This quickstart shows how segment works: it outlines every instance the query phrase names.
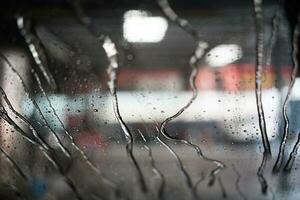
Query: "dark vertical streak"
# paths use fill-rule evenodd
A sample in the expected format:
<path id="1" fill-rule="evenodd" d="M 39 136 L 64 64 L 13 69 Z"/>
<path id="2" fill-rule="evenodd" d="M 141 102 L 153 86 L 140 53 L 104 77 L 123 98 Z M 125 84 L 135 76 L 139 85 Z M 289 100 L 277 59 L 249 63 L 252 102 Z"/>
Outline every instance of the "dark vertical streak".
<path id="1" fill-rule="evenodd" d="M 264 195 L 267 191 L 268 185 L 263 173 L 268 157 L 271 156 L 271 149 L 267 134 L 266 125 L 263 106 L 262 101 L 262 77 L 263 73 L 264 53 L 264 34 L 263 10 L 262 8 L 263 0 L 253 0 L 254 8 L 255 21 L 256 39 L 256 52 L 255 75 L 255 92 L 257 109 L 259 121 L 259 126 L 261 134 L 264 149 L 263 158 L 260 166 L 257 172 L 258 179 L 261 185 L 262 192 Z"/>
<path id="2" fill-rule="evenodd" d="M 273 171 L 275 173 L 279 172 L 283 162 L 285 150 L 285 146 L 288 138 L 289 132 L 289 120 L 287 114 L 287 104 L 294 85 L 296 78 L 296 77 L 298 70 L 298 63 L 297 59 L 298 51 L 298 46 L 299 29 L 299 25 L 297 25 L 294 30 L 293 35 L 293 53 L 292 57 L 293 61 L 293 70 L 291 75 L 291 79 L 289 84 L 287 94 L 283 104 L 282 113 L 283 111 L 284 124 L 285 122 L 284 129 L 284 134 L 280 144 L 279 153 L 276 162 L 274 166 Z"/>
<path id="3" fill-rule="evenodd" d="M 7 162 L 18 176 L 22 178 L 26 182 L 28 182 L 28 178 L 27 176 L 22 170 L 19 166 L 7 152 L 0 147 L 0 154 L 2 154 L 5 158 Z M 16 186 L 10 184 L 8 185 L 17 197 L 19 197 L 19 199 L 26 199 L 20 192 Z"/>
<path id="4" fill-rule="evenodd" d="M 281 13 L 279 9 L 279 7 L 275 12 L 275 14 L 272 19 L 272 31 L 271 36 L 268 47 L 266 51 L 266 67 L 271 66 L 272 62 L 271 64 L 272 59 L 272 55 L 274 48 L 275 43 L 276 43 L 278 32 L 279 27 L 281 18 Z"/>
<path id="5" fill-rule="evenodd" d="M 193 55 L 190 59 L 189 63 L 192 69 L 189 80 L 190 86 L 192 89 L 193 94 L 189 101 L 175 114 L 169 117 L 163 121 L 160 127 L 160 132 L 163 136 L 172 141 L 180 142 L 194 148 L 198 156 L 203 159 L 213 163 L 218 166 L 210 172 L 209 186 L 213 185 L 215 181 L 215 176 L 226 166 L 221 161 L 209 158 L 205 156 L 199 146 L 196 145 L 187 140 L 177 139 L 170 136 L 167 132 L 165 127 L 168 123 L 182 114 L 194 101 L 198 95 L 198 91 L 196 87 L 195 82 L 198 71 L 197 65 L 199 61 L 202 57 L 208 45 L 206 42 L 200 41 L 197 31 L 189 24 L 187 20 L 180 18 L 172 9 L 169 4 L 167 0 L 157 0 L 158 4 L 163 12 L 167 17 L 167 18 L 175 23 L 193 37 L 197 41 L 198 45 Z"/>
<path id="6" fill-rule="evenodd" d="M 0 146 L 0 153 L 4 156 L 6 160 L 13 169 L 18 176 L 19 176 L 27 182 L 28 180 L 27 176 L 25 174 L 15 161 L 10 157 L 11 156 L 6 153 L 8 152 L 5 152 Z"/>
<path id="7" fill-rule="evenodd" d="M 284 168 L 285 171 L 290 172 L 291 170 L 297 155 L 298 150 L 300 146 L 300 132 L 298 133 L 298 137 L 297 141 L 294 146 L 292 152 L 291 152 L 288 160 Z"/>
<path id="8" fill-rule="evenodd" d="M 143 139 L 144 143 L 144 148 L 148 151 L 148 155 L 151 165 L 152 170 L 156 175 L 159 179 L 160 181 L 158 189 L 158 197 L 159 199 L 163 199 L 163 195 L 165 187 L 165 179 L 164 175 L 160 172 L 155 163 L 155 161 L 153 157 L 151 148 L 147 145 L 147 143 L 146 139 L 140 130 L 138 128 L 138 132 L 142 139 Z"/>
<path id="9" fill-rule="evenodd" d="M 200 198 L 197 192 L 198 187 L 203 180 L 204 182 L 205 177 L 203 172 L 201 172 L 201 176 L 196 182 L 193 187 L 194 192 L 196 195 L 198 200 L 199 198 L 200 200 Z"/>
<path id="10" fill-rule="evenodd" d="M 75 195 L 75 197 L 79 200 L 83 200 L 83 199 L 79 193 L 76 187 L 72 181 L 71 179 L 64 175 L 63 174 L 62 169 L 61 171 L 61 167 L 59 171 L 63 176 L 64 178 L 64 180 L 70 188 Z"/>
<path id="11" fill-rule="evenodd" d="M 15 185 L 9 184 L 5 184 L 3 184 L 8 186 L 6 187 L 9 187 L 14 193 L 17 198 L 18 196 L 18 199 L 25 200 L 27 200 L 25 196 L 23 196 L 19 190 Z"/>
<path id="12" fill-rule="evenodd" d="M 36 64 L 48 83 L 50 85 L 51 89 L 56 90 L 57 86 L 55 80 L 49 70 L 47 64 L 46 54 L 37 36 L 31 33 L 30 29 L 32 28 L 28 25 L 30 25 L 30 21 L 26 24 L 25 20 L 23 16 L 18 16 L 17 19 L 17 25 L 19 29 L 21 34 L 24 38 L 27 44 L 32 56 L 33 57 Z"/>
<path id="13" fill-rule="evenodd" d="M 257 173 L 258 179 L 261 185 L 261 189 L 263 194 L 266 194 L 268 188 L 268 184 L 265 178 L 264 177 L 264 169 L 266 165 L 268 157 L 268 156 L 266 152 L 263 152 L 263 159 L 260 166 L 259 167 Z"/>
<path id="14" fill-rule="evenodd" d="M 113 106 L 114 112 L 118 122 L 119 123 L 124 134 L 127 142 L 126 147 L 127 156 L 128 156 L 136 171 L 137 175 L 140 185 L 141 189 L 143 192 L 147 192 L 147 188 L 144 177 L 142 173 L 141 169 L 134 155 L 133 154 L 133 138 L 132 134 L 124 121 L 121 116 L 118 103 L 117 88 L 117 79 L 118 67 L 117 54 L 117 50 L 114 43 L 111 41 L 109 37 L 105 37 L 103 45 L 103 47 L 106 53 L 107 57 L 109 61 L 109 65 L 107 71 L 108 75 L 110 79 L 108 82 L 109 89 L 113 99 Z"/>
<path id="15" fill-rule="evenodd" d="M 254 2 L 255 21 L 256 35 L 256 55 L 255 76 L 255 91 L 257 108 L 259 121 L 259 125 L 261 133 L 264 149 L 264 150 L 267 154 L 271 155 L 271 149 L 267 134 L 266 127 L 266 125 L 264 113 L 262 102 L 262 76 L 263 72 L 264 52 L 264 36 L 263 23 L 263 19 L 262 0 L 253 0 Z"/>
<path id="16" fill-rule="evenodd" d="M 35 108 L 36 108 L 44 123 L 53 135 L 60 148 L 66 157 L 70 158 L 70 154 L 68 150 L 64 147 L 60 139 L 56 133 L 50 126 L 44 116 L 41 110 L 35 100 L 29 92 L 29 90 L 25 84 L 24 80 L 23 79 L 18 72 L 11 63 L 4 55 L 0 53 L 0 57 L 7 63 L 9 67 L 16 76 L 21 84 L 23 88 L 25 93 L 28 98 L 33 104 Z"/>
<path id="17" fill-rule="evenodd" d="M 218 180 L 218 182 L 221 190 L 222 196 L 224 199 L 227 198 L 227 193 L 223 184 L 221 177 L 219 175 Z"/>
<path id="18" fill-rule="evenodd" d="M 240 173 L 239 173 L 234 164 L 232 164 L 232 168 L 234 172 L 237 176 L 237 178 L 235 184 L 236 189 L 238 193 L 243 200 L 247 200 L 247 198 L 243 193 L 240 188 L 239 184 L 241 177 Z"/>

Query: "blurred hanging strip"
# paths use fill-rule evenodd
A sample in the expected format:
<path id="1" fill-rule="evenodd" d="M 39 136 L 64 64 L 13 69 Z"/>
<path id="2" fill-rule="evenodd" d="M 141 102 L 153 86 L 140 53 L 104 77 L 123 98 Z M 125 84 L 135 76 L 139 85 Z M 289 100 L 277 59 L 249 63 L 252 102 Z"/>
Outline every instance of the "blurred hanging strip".
<path id="1" fill-rule="evenodd" d="M 41 43 L 36 35 L 35 35 L 30 31 L 31 27 L 30 28 L 31 23 L 29 20 L 25 20 L 23 16 L 18 16 L 17 19 L 17 25 L 19 29 L 21 34 L 24 38 L 27 44 L 32 56 L 33 57 L 35 62 L 39 69 L 40 70 L 50 86 L 52 90 L 56 90 L 57 89 L 57 85 L 48 67 L 46 55 Z"/>

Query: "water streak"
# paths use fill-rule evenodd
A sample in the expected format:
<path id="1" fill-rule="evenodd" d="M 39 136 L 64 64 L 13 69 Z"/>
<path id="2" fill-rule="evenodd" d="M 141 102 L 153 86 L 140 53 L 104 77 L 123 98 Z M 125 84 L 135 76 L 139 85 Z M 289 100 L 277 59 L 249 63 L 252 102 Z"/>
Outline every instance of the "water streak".
<path id="1" fill-rule="evenodd" d="M 39 144 L 29 138 L 23 130 L 10 118 L 2 105 L 0 103 L 0 117 L 3 119 L 12 126 L 14 127 L 17 132 L 21 133 L 22 137 L 29 142 L 35 146 L 36 146 L 41 150 L 43 154 L 47 159 L 62 176 L 67 184 L 74 193 L 76 197 L 78 200 L 82 200 L 82 199 L 75 186 L 72 181 L 68 177 L 64 175 L 63 171 L 60 165 L 57 164 L 52 156 L 48 154 L 48 152 L 43 149 Z"/>
<path id="2" fill-rule="evenodd" d="M 32 144 L 36 146 L 40 150 L 41 150 L 43 154 L 47 159 L 54 167 L 63 177 L 68 186 L 69 186 L 74 193 L 77 199 L 81 200 L 82 199 L 75 186 L 71 180 L 66 176 L 64 174 L 62 167 L 56 162 L 54 157 L 50 154 L 38 143 L 29 138 L 25 132 L 9 117 L 4 107 L 0 103 L 1 107 L 0 111 L 0 117 L 2 118 L 15 128 L 19 133 L 21 133 L 22 137 Z M 16 75 L 24 89 L 26 95 L 33 103 L 35 107 L 39 112 L 44 122 L 49 129 L 55 137 L 58 144 L 63 151 L 64 154 L 69 158 L 70 158 L 70 154 L 67 149 L 63 146 L 58 136 L 49 125 L 46 120 L 35 100 L 33 99 L 28 91 L 27 87 L 24 82 L 22 78 L 10 62 L 4 55 L 0 54 L 0 57 L 4 59 L 8 65 L 9 67 Z"/>
<path id="3" fill-rule="evenodd" d="M 221 190 L 222 196 L 223 198 L 227 198 L 227 193 L 222 181 L 221 177 L 219 175 L 218 180 L 218 182 Z"/>
<path id="4" fill-rule="evenodd" d="M 16 174 L 27 182 L 28 180 L 27 176 L 26 175 L 18 165 L 5 150 L 0 147 L 0 152 L 5 158 L 7 162 L 15 172 Z"/>
<path id="5" fill-rule="evenodd" d="M 192 69 L 189 79 L 190 86 L 192 89 L 193 94 L 189 101 L 180 109 L 173 115 L 169 117 L 163 121 L 160 127 L 160 133 L 165 137 L 170 140 L 175 142 L 179 142 L 187 145 L 195 149 L 199 157 L 207 161 L 212 162 L 218 166 L 210 172 L 210 179 L 208 185 L 210 186 L 214 184 L 216 175 L 223 169 L 225 168 L 225 164 L 218 160 L 212 159 L 205 156 L 202 151 L 200 147 L 194 144 L 187 140 L 177 139 L 173 137 L 168 134 L 165 127 L 168 123 L 181 115 L 186 109 L 190 107 L 190 106 L 198 96 L 198 91 L 196 87 L 195 82 L 198 71 L 197 64 L 204 54 L 205 50 L 208 46 L 206 42 L 201 41 L 199 38 L 198 32 L 189 24 L 187 20 L 179 17 L 172 9 L 169 4 L 167 0 L 157 0 L 158 4 L 168 19 L 174 22 L 189 34 L 194 37 L 198 44 L 191 58 L 189 63 Z"/>
<path id="6" fill-rule="evenodd" d="M 205 177 L 204 173 L 202 172 L 201 171 L 201 176 L 200 177 L 196 182 L 193 187 L 194 192 L 196 195 L 198 200 L 199 198 L 200 200 L 200 198 L 197 192 L 198 187 L 200 184 L 200 183 L 204 181 Z"/>
<path id="7" fill-rule="evenodd" d="M 275 11 L 275 14 L 272 19 L 272 29 L 271 36 L 268 47 L 266 51 L 266 62 L 265 62 L 267 67 L 272 65 L 271 64 L 272 59 L 272 55 L 274 48 L 275 44 L 277 40 L 279 28 L 281 17 L 281 12 L 279 8 Z"/>
<path id="8" fill-rule="evenodd" d="M 193 28 L 189 22 L 187 20 L 180 17 L 176 14 L 176 13 L 171 7 L 168 1 L 169 0 L 157 0 L 158 4 L 163 12 L 164 15 L 170 20 L 176 24 L 185 31 L 197 40 L 201 39 L 200 38 L 199 32 Z"/>
<path id="9" fill-rule="evenodd" d="M 147 188 L 144 177 L 141 170 L 140 166 L 137 161 L 134 155 L 133 154 L 133 136 L 131 132 L 126 124 L 122 118 L 119 108 L 117 92 L 117 75 L 118 71 L 117 50 L 115 46 L 115 45 L 107 35 L 104 39 L 103 47 L 106 53 L 107 57 L 109 61 L 109 65 L 107 69 L 107 72 L 109 77 L 108 86 L 113 99 L 112 98 L 114 112 L 118 122 L 124 134 L 126 141 L 127 141 L 126 148 L 127 155 L 134 167 L 136 171 L 137 175 L 140 185 L 141 189 L 143 192 L 147 192 Z"/>
<path id="10" fill-rule="evenodd" d="M 34 136 L 37 140 L 37 141 L 45 150 L 50 151 L 53 153 L 54 151 L 40 136 L 37 132 L 36 130 L 31 124 L 28 119 L 27 119 L 22 115 L 16 111 L 10 102 L 8 98 L 6 93 L 5 92 L 1 86 L 0 89 L 0 93 L 5 102 L 8 106 L 11 111 L 24 122 L 27 124 Z"/>
<path id="11" fill-rule="evenodd" d="M 256 35 L 256 53 L 255 74 L 255 91 L 257 110 L 258 111 L 259 125 L 260 130 L 264 148 L 264 150 L 267 154 L 271 155 L 271 149 L 267 134 L 266 127 L 264 112 L 262 101 L 262 84 L 263 76 L 262 78 L 263 73 L 264 53 L 264 40 L 263 19 L 262 0 L 253 0 L 254 2 L 255 21 Z"/>
<path id="12" fill-rule="evenodd" d="M 116 186 L 113 182 L 106 178 L 104 176 L 100 170 L 92 163 L 84 152 L 75 144 L 73 136 L 68 132 L 64 124 L 58 115 L 50 100 L 41 83 L 41 81 L 38 75 L 35 71 L 36 70 L 32 70 L 32 74 L 34 75 L 36 81 L 37 81 L 39 88 L 43 95 L 46 99 L 55 117 L 59 122 L 60 125 L 64 131 L 64 132 L 70 140 L 70 144 L 74 147 L 77 152 L 79 152 L 82 157 L 87 165 L 97 174 L 100 176 L 104 183 L 108 184 L 111 187 L 115 190 L 115 193 L 118 197 L 119 195 L 119 191 L 116 191 Z"/>
<path id="13" fill-rule="evenodd" d="M 232 164 L 232 168 L 234 172 L 237 176 L 237 178 L 235 184 L 236 189 L 238 193 L 243 200 L 247 200 L 247 198 L 243 193 L 240 188 L 239 184 L 241 177 L 240 173 L 239 172 L 236 168 L 234 164 Z"/>
<path id="14" fill-rule="evenodd" d="M 257 173 L 258 179 L 261 185 L 261 189 L 263 194 L 266 194 L 268 189 L 268 184 L 265 178 L 264 177 L 264 169 L 267 163 L 268 156 L 266 152 L 263 152 L 263 158 L 261 164 L 258 169 Z"/>
<path id="15" fill-rule="evenodd" d="M 295 161 L 298 151 L 298 150 L 300 146 L 300 131 L 298 134 L 298 138 L 294 146 L 292 151 L 289 156 L 289 158 L 284 168 L 285 171 L 290 172 Z"/>
<path id="16" fill-rule="evenodd" d="M 158 197 L 159 199 L 163 199 L 163 195 L 165 188 L 165 178 L 164 176 L 157 167 L 155 161 L 153 157 L 151 148 L 147 145 L 147 141 L 145 137 L 139 129 L 138 128 L 138 132 L 140 136 L 143 140 L 143 144 L 144 148 L 148 151 L 148 155 L 151 165 L 152 170 L 156 175 L 159 179 L 160 180 L 158 188 Z"/>
<path id="17" fill-rule="evenodd" d="M 267 160 L 271 155 L 271 149 L 267 133 L 263 106 L 262 99 L 263 66 L 264 62 L 264 36 L 263 7 L 262 9 L 263 0 L 253 0 L 254 8 L 255 23 L 256 39 L 256 49 L 255 72 L 255 92 L 257 111 L 258 112 L 259 126 L 260 131 L 264 149 L 262 162 L 257 172 L 258 179 L 261 185 L 262 192 L 264 195 L 267 191 L 268 185 L 266 180 L 264 177 L 264 169 L 266 165 Z"/>
<path id="18" fill-rule="evenodd" d="M 293 88 L 298 70 L 298 62 L 297 58 L 298 52 L 298 48 L 299 28 L 299 23 L 295 28 L 294 32 L 293 33 L 293 51 L 292 55 L 293 63 L 293 70 L 291 75 L 291 79 L 289 84 L 287 94 L 284 101 L 282 110 L 284 121 L 284 134 L 281 141 L 278 156 L 275 164 L 273 168 L 273 172 L 275 173 L 279 172 L 280 169 L 283 163 L 284 156 L 285 150 L 285 146 L 288 138 L 289 132 L 289 121 L 287 113 L 287 106 L 289 98 Z"/>
<path id="19" fill-rule="evenodd" d="M 36 138 L 38 138 L 38 143 L 29 138 L 25 132 L 9 117 L 4 107 L 0 104 L 1 115 L 0 116 L 17 130 L 22 136 L 24 138 L 29 142 L 35 146 L 36 146 L 41 150 L 43 154 L 47 159 L 54 167 L 57 170 L 61 173 L 62 173 L 62 170 L 58 163 L 55 161 L 53 153 L 54 153 L 54 150 L 45 143 L 40 137 L 35 129 L 30 123 L 27 119 L 17 112 L 15 110 L 12 106 L 6 95 L 6 94 L 2 88 L 1 89 L 0 87 L 3 98 L 10 109 L 10 110 L 25 122 L 30 128 Z M 74 187 L 72 182 L 70 186 L 70 181 L 62 174 L 71 188 L 74 190 Z M 50 152 L 48 151 L 51 150 Z"/>
<path id="20" fill-rule="evenodd" d="M 19 73 L 14 67 L 10 61 L 8 60 L 6 56 L 0 53 L 0 57 L 8 64 L 8 66 L 11 70 L 14 73 L 21 84 L 28 99 L 32 102 L 34 106 L 37 110 L 43 122 L 50 131 L 50 132 L 53 136 L 59 147 L 62 151 L 66 157 L 70 158 L 71 157 L 69 151 L 65 148 L 60 139 L 54 130 L 51 128 L 46 119 L 37 103 L 30 93 L 29 90 L 20 74 Z"/>
<path id="21" fill-rule="evenodd" d="M 15 185 L 9 184 L 4 183 L 4 184 L 1 185 L 6 185 L 8 187 L 12 190 L 16 197 L 18 197 L 18 199 L 25 200 L 27 200 L 27 198 L 21 194 L 21 193 L 17 187 Z"/>
<path id="22" fill-rule="evenodd" d="M 82 9 L 81 1 L 79 0 L 68 0 L 68 3 L 72 6 L 73 10 L 74 11 L 77 18 L 81 24 L 82 25 L 93 35 L 97 37 L 97 36 L 92 29 L 92 21 L 85 13 L 83 7 Z M 88 164 L 98 175 L 100 175 L 104 182 L 105 182 L 113 188 L 116 197 L 121 197 L 120 195 L 121 195 L 121 192 L 115 183 L 104 176 L 99 169 L 94 166 L 88 159 L 87 156 L 85 156 L 83 151 L 78 148 L 81 152 L 81 153 Z M 97 38 L 100 40 L 103 39 L 102 36 Z M 126 199 L 128 199 L 126 197 L 122 197 Z"/>
<path id="23" fill-rule="evenodd" d="M 57 164 L 51 157 L 48 153 L 41 145 L 30 138 L 27 135 L 9 116 L 7 112 L 2 104 L 0 104 L 0 117 L 6 121 L 9 124 L 14 127 L 16 131 L 20 133 L 22 137 L 23 138 L 28 142 L 37 147 L 41 150 L 44 156 L 52 163 L 55 168 L 57 168 L 58 165 Z"/>
<path id="24" fill-rule="evenodd" d="M 156 127 L 158 134 L 155 139 L 165 147 L 171 154 L 175 158 L 176 162 L 177 165 L 185 180 L 187 186 L 191 192 L 193 196 L 194 199 L 196 199 L 197 195 L 195 190 L 193 189 L 193 185 L 192 180 L 190 176 L 184 167 L 182 162 L 181 160 L 175 151 L 165 142 L 161 139 L 160 138 L 160 132 L 158 128 L 159 127 Z"/>

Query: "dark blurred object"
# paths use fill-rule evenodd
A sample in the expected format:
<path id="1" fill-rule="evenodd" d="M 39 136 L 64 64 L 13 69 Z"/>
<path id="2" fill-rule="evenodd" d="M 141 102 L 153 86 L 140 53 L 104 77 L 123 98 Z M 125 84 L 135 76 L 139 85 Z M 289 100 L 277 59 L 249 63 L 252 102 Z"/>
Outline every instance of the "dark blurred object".
<path id="1" fill-rule="evenodd" d="M 284 2 L 284 6 L 286 13 L 287 19 L 288 19 L 291 30 L 291 42 L 293 39 L 293 33 L 296 26 L 300 21 L 300 4 L 299 0 L 285 0 Z M 297 58 L 299 64 L 300 58 L 300 54 L 298 53 Z M 298 39 L 298 45 L 298 49 L 300 44 L 300 39 Z M 300 76 L 300 70 L 298 70 L 297 76 Z"/>
<path id="2" fill-rule="evenodd" d="M 297 23 L 299 23 L 300 6 L 300 4 L 299 0 L 285 0 L 284 2 L 284 6 L 286 11 L 287 17 L 288 19 L 292 30 L 294 30 L 295 27 Z"/>

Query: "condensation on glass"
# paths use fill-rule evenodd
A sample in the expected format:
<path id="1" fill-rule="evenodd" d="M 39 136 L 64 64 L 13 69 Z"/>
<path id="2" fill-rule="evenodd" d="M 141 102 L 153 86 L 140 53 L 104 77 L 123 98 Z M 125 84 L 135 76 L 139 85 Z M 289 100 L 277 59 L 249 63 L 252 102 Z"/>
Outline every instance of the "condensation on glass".
<path id="1" fill-rule="evenodd" d="M 300 195 L 298 187 L 300 182 L 298 149 L 300 145 L 299 108 L 300 103 L 298 70 L 299 14 L 293 0 L 278 4 L 276 0 L 224 1 L 167 0 L 147 1 L 45 1 L 31 0 L 28 4 L 17 2 L 5 3 L 1 9 L 0 55 L 0 199 L 30 199 L 37 200 L 70 199 L 88 200 L 99 199 L 179 199 L 298 199 Z"/>

